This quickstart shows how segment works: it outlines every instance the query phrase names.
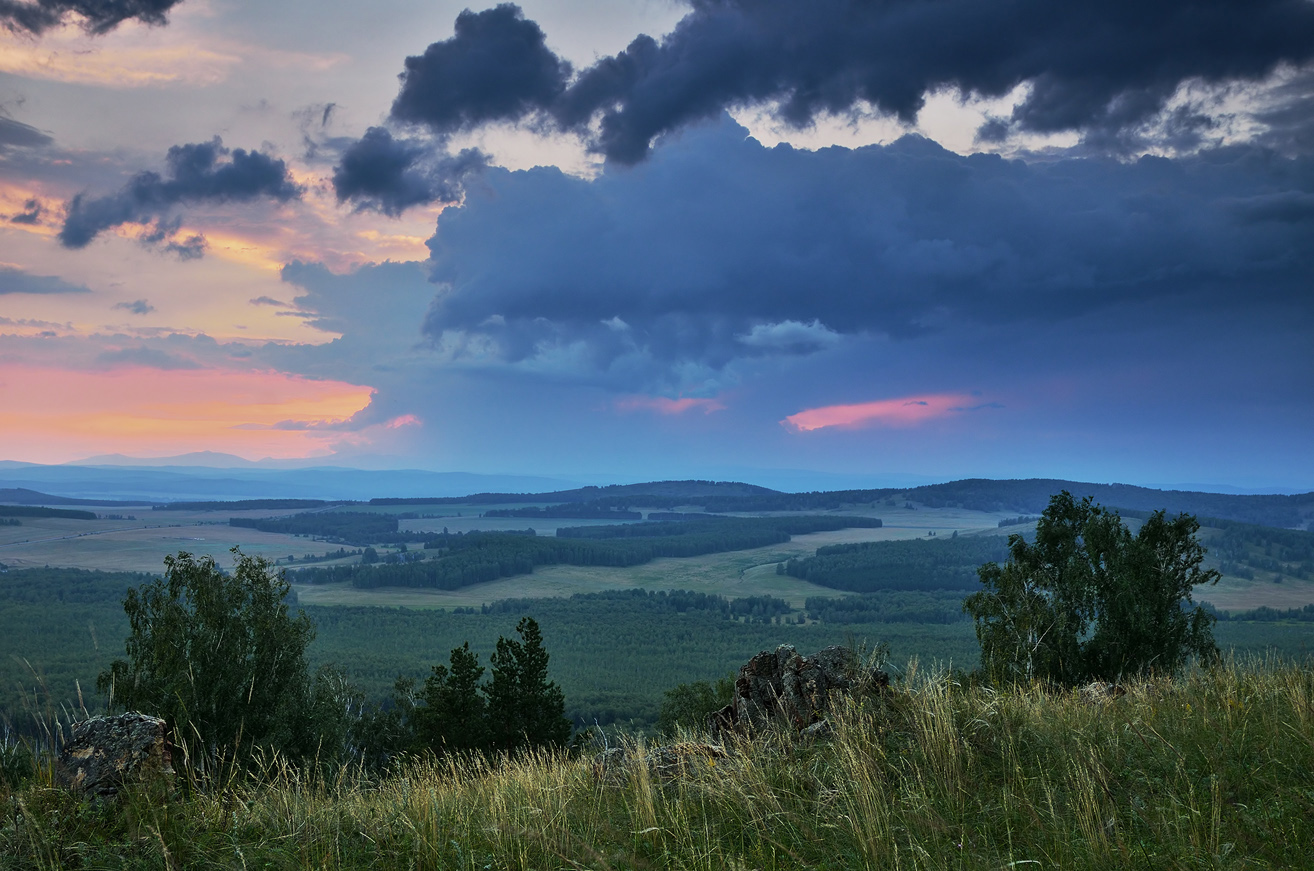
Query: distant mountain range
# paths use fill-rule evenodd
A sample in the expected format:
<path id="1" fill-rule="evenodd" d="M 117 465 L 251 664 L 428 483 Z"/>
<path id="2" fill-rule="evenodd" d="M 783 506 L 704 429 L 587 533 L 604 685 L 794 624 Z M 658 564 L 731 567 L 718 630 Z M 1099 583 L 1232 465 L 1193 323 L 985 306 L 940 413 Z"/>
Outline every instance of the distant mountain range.
<path id="1" fill-rule="evenodd" d="M 818 511 L 893 501 L 935 508 L 948 507 L 1039 515 L 1053 494 L 1065 490 L 1108 507 L 1139 511 L 1158 510 L 1286 528 L 1314 528 L 1314 494 L 1242 494 L 1158 489 L 1122 484 L 1103 484 L 1052 479 L 969 479 L 922 486 L 787 493 L 752 484 L 693 480 L 582 487 L 555 478 L 430 472 L 419 470 L 365 470 L 334 467 L 291 469 L 192 466 L 53 466 L 0 462 L 0 503 L 31 505 L 136 505 L 178 502 L 216 502 L 261 499 L 298 499 L 392 503 L 476 501 L 487 504 L 523 502 L 567 503 L 596 502 L 608 506 L 672 507 L 694 505 L 713 512 Z"/>
<path id="2" fill-rule="evenodd" d="M 542 492 L 580 486 L 581 481 L 538 476 L 486 475 L 458 472 L 445 473 L 420 470 L 368 470 L 338 467 L 278 468 L 231 458 L 245 464 L 228 467 L 189 465 L 130 466 L 111 463 L 104 465 L 42 465 L 0 460 L 0 490 L 25 488 L 60 497 L 103 503 L 110 501 L 128 501 L 136 504 L 181 501 L 234 500 L 273 498 L 296 498 L 338 500 L 365 500 L 379 496 L 459 496 L 482 491 Z"/>

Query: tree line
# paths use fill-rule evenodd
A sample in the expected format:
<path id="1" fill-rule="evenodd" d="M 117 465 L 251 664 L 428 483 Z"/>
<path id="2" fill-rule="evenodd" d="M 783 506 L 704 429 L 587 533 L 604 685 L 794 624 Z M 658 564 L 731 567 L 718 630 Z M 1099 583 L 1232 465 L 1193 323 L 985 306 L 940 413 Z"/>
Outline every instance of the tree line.
<path id="1" fill-rule="evenodd" d="M 220 570 L 212 557 L 195 558 L 186 552 L 166 558 L 164 576 L 129 589 L 122 603 L 130 624 L 124 658 L 116 659 L 97 678 L 97 689 L 107 697 L 110 709 L 136 710 L 165 718 L 185 763 L 216 762 L 244 765 L 260 750 L 274 750 L 295 759 L 361 763 L 382 768 L 399 753 L 504 752 L 564 745 L 571 733 L 560 688 L 548 678 L 548 658 L 537 623 L 527 616 L 518 622 L 515 639 L 500 637 L 490 661 L 491 680 L 482 682 L 484 670 L 467 644 L 451 651 L 450 666 L 436 665 L 418 692 L 411 681 L 399 677 L 391 705 L 367 707 L 342 673 L 327 667 L 312 673 L 305 654 L 316 633 L 309 616 L 289 612 L 287 581 L 268 561 L 234 551 L 238 562 L 231 573 Z"/>
<path id="2" fill-rule="evenodd" d="M 966 591 L 980 588 L 977 569 L 982 563 L 1003 558 L 1008 550 L 1002 536 L 963 536 L 929 540 L 909 540 L 851 543 L 818 548 L 814 557 L 790 560 L 777 567 L 780 573 L 834 589 L 863 593 L 891 590 L 951 590 Z"/>
<path id="3" fill-rule="evenodd" d="M 50 518 L 84 520 L 97 520 L 97 515 L 91 511 L 73 509 L 64 509 L 23 505 L 0 505 L 0 517 L 21 518 Z"/>
<path id="4" fill-rule="evenodd" d="M 484 517 L 513 518 L 571 519 L 596 519 L 620 521 L 636 521 L 644 519 L 641 512 L 589 502 L 582 503 L 566 503 L 544 507 L 532 506 L 510 509 L 491 509 L 484 512 Z"/>
<path id="5" fill-rule="evenodd" d="M 433 534 L 424 547 L 438 553 L 422 561 L 376 566 L 351 565 L 305 568 L 297 572 L 298 581 L 311 584 L 348 583 L 359 588 L 390 586 L 420 587 L 449 590 L 531 572 L 537 567 L 551 565 L 626 567 L 643 564 L 660 557 L 689 557 L 785 543 L 794 534 L 880 524 L 878 519 L 856 517 L 805 517 L 713 518 L 683 522 L 586 527 L 559 530 L 556 538 L 523 533 L 473 532 L 462 534 Z"/>

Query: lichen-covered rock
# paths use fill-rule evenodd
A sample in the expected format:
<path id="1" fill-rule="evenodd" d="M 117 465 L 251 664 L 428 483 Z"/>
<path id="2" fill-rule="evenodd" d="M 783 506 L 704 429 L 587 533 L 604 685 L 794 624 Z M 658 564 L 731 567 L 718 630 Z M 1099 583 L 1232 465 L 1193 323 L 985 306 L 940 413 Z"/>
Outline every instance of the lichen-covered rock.
<path id="1" fill-rule="evenodd" d="M 130 712 L 118 716 L 96 717 L 73 724 L 70 740 L 65 743 L 60 755 L 59 778 L 66 787 L 87 797 L 114 798 L 126 785 L 150 781 L 167 781 L 173 773 L 165 720 L 138 713 Z"/>
<path id="2" fill-rule="evenodd" d="M 878 670 L 863 671 L 855 653 L 849 648 L 837 646 L 828 647 L 810 656 L 801 656 L 792 645 L 782 645 L 774 651 L 763 651 L 755 656 L 739 670 L 731 703 L 709 717 L 709 727 L 714 735 L 760 727 L 772 722 L 785 722 L 800 731 L 821 720 L 832 706 L 832 693 L 850 693 L 862 685 L 878 688 L 888 687 L 888 674 Z"/>

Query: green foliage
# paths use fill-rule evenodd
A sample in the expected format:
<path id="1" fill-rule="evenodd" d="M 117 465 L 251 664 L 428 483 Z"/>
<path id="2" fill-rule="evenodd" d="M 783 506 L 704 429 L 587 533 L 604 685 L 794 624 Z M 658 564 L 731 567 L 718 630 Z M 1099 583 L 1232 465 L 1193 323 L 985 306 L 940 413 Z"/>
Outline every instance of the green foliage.
<path id="1" fill-rule="evenodd" d="M 1211 632 L 1213 617 L 1200 607 L 1188 610 L 1195 585 L 1217 582 L 1218 572 L 1201 569 L 1205 551 L 1195 537 L 1199 524 L 1188 514 L 1169 520 L 1162 511 L 1153 513 L 1134 537 L 1117 514 L 1094 504 L 1089 497 L 1079 502 L 1066 491 L 1054 497 L 1038 522 L 1034 545 L 1017 535 L 1009 537 L 1010 557 L 1004 566 L 989 562 L 978 570 L 984 589 L 966 599 L 963 607 L 974 618 L 985 672 L 996 680 L 1047 680 L 1070 685 L 1095 677 L 1110 679 L 1153 672 L 1175 673 L 1192 657 L 1210 658 L 1218 654 Z"/>
<path id="2" fill-rule="evenodd" d="M 961 591 L 893 591 L 857 596 L 810 596 L 804 601 L 807 618 L 824 623 L 839 624 L 898 623 L 911 624 L 948 624 L 968 621 L 969 617 L 963 613 Z"/>
<path id="3" fill-rule="evenodd" d="M 515 628 L 521 640 L 498 638 L 496 651 L 491 658 L 491 680 L 486 690 L 492 750 L 514 751 L 530 748 L 564 746 L 570 737 L 572 725 L 564 716 L 564 695 L 556 683 L 548 680 L 547 671 L 549 656 L 543 646 L 540 628 L 532 618 L 524 617 Z"/>
<path id="4" fill-rule="evenodd" d="M 185 552 L 166 557 L 164 577 L 129 590 L 123 604 L 130 626 L 125 659 L 117 659 L 100 676 L 96 686 L 110 697 L 111 705 L 161 716 L 171 725 L 176 741 L 194 753 L 245 759 L 257 746 L 295 754 L 307 752 L 315 745 L 312 688 L 304 654 L 315 633 L 306 615 L 290 616 L 285 599 L 289 589 L 283 577 L 263 558 L 246 556 L 234 549 L 239 561 L 231 576 L 221 571 L 210 556 L 197 559 Z"/>
<path id="5" fill-rule="evenodd" d="M 303 583 L 348 583 L 360 588 L 403 586 L 450 590 L 511 576 L 531 573 L 536 566 L 559 565 L 626 567 L 643 564 L 660 557 L 689 557 L 759 547 L 786 542 L 792 535 L 854 527 L 879 527 L 880 519 L 857 517 L 710 518 L 683 522 L 665 522 L 560 529 L 556 538 L 517 532 L 450 534 L 428 533 L 425 551 L 437 551 L 429 560 L 370 567 L 355 565 L 302 569 L 295 575 Z"/>
<path id="6" fill-rule="evenodd" d="M 657 727 L 659 734 L 673 737 L 681 731 L 700 731 L 706 729 L 710 715 L 729 704 L 733 696 L 734 682 L 732 678 L 721 678 L 714 682 L 702 681 L 680 684 L 664 692 Z"/>
<path id="7" fill-rule="evenodd" d="M 784 567 L 784 573 L 825 587 L 862 593 L 891 590 L 910 591 L 954 590 L 965 591 L 980 588 L 976 570 L 983 562 L 1001 559 L 1007 552 L 1003 536 L 988 536 L 851 543 L 818 548 L 814 557 L 788 560 Z"/>
<path id="8" fill-rule="evenodd" d="M 387 514 L 371 512 L 309 512 L 281 518 L 230 518 L 229 526 L 247 528 L 272 533 L 315 536 L 331 541 L 356 545 L 391 542 L 395 539 L 399 528 L 399 522 L 396 517 Z"/>
<path id="9" fill-rule="evenodd" d="M 183 501 L 157 505 L 153 506 L 153 510 L 213 511 L 268 510 L 305 510 L 321 508 L 344 503 L 312 499 L 253 499 L 249 500 L 214 501 Z"/>
<path id="10" fill-rule="evenodd" d="M 47 507 L 15 505 L 0 505 L 0 517 L 56 518 L 61 519 L 96 520 L 98 516 L 93 512 L 84 510 L 51 508 Z"/>
<path id="11" fill-rule="evenodd" d="M 722 537 L 772 533 L 785 536 L 777 541 L 788 541 L 790 536 L 852 528 L 881 528 L 883 523 L 879 518 L 854 516 L 808 515 L 745 518 L 716 516 L 703 514 L 677 520 L 665 520 L 631 524 L 559 528 L 556 535 L 561 538 L 584 538 L 595 539 L 718 536 Z"/>
<path id="12" fill-rule="evenodd" d="M 484 512 L 485 517 L 560 519 L 598 519 L 618 521 L 635 521 L 644 519 L 642 513 L 591 502 L 567 503 L 543 507 L 535 506 L 507 509 L 495 509 Z"/>
<path id="13" fill-rule="evenodd" d="M 1036 686 L 1005 690 L 960 683 L 943 671 L 912 673 L 879 699 L 841 705 L 827 741 L 797 741 L 781 735 L 724 744 L 722 755 L 704 756 L 693 743 L 623 744 L 628 760 L 601 777 L 591 755 L 527 754 L 492 765 L 480 758 L 409 761 L 385 778 L 316 778 L 290 767 L 163 801 L 146 794 L 128 794 L 121 803 L 85 803 L 37 778 L 0 805 L 0 866 L 7 868 L 194 868 L 639 869 L 759 869 L 763 871 L 838 871 L 842 869 L 1239 869 L 1308 868 L 1314 828 L 1308 772 L 1314 769 L 1314 678 L 1307 664 L 1288 667 L 1228 667 L 1127 684 L 1125 696 L 1101 700 Z M 656 752 L 683 763 L 658 767 L 638 760 Z"/>
<path id="14" fill-rule="evenodd" d="M 35 772 L 33 756 L 28 746 L 11 734 L 9 729 L 5 728 L 0 739 L 0 788 L 16 789 L 32 777 Z"/>
<path id="15" fill-rule="evenodd" d="M 424 704 L 414 709 L 415 742 L 419 747 L 439 752 L 473 752 L 489 748 L 490 728 L 488 706 L 481 683 L 485 669 L 479 665 L 477 655 L 471 651 L 468 641 L 450 652 L 450 667 L 435 665 L 419 696 Z"/>

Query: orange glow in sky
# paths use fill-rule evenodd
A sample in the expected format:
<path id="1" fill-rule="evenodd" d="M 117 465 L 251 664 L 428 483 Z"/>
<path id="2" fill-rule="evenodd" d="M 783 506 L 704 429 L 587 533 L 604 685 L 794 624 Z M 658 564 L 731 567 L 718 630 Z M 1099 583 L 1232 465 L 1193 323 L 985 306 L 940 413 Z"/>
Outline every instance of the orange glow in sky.
<path id="1" fill-rule="evenodd" d="M 372 388 L 333 381 L 319 381 L 261 371 L 165 370 L 137 367 L 91 372 L 0 363 L 0 455 L 8 459 L 47 463 L 65 462 L 100 454 L 121 453 L 133 456 L 165 456 L 204 450 L 230 453 L 250 459 L 304 457 L 325 453 L 337 431 L 267 428 L 289 420 L 322 426 L 349 418 L 370 403 Z"/>
<path id="2" fill-rule="evenodd" d="M 893 426 L 910 426 L 980 404 L 980 398 L 957 394 L 940 394 L 904 397 L 853 404 L 826 406 L 805 410 L 789 416 L 780 423 L 801 433 L 831 427 L 853 428 L 876 425 Z"/>

